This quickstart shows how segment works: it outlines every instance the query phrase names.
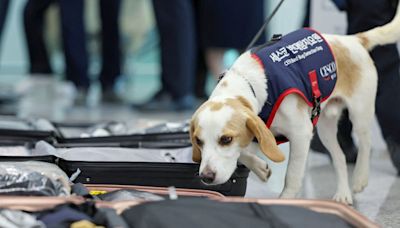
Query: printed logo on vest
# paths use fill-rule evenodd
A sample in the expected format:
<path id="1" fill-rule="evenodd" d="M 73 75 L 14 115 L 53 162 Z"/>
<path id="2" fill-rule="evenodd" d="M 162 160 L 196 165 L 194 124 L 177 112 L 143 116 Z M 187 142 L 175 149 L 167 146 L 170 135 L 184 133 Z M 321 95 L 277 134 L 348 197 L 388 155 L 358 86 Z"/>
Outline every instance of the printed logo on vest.
<path id="1" fill-rule="evenodd" d="M 287 59 L 284 61 L 284 65 L 287 66 L 297 62 L 317 53 L 317 52 L 324 51 L 324 48 L 319 44 L 324 43 L 323 37 L 316 33 L 312 34 L 298 40 L 296 40 L 289 44 L 276 50 L 269 55 L 269 58 L 275 63 L 280 63 L 282 60 Z"/>
<path id="2" fill-rule="evenodd" d="M 336 63 L 333 61 L 328 64 L 323 66 L 319 69 L 320 74 L 324 79 L 325 80 L 333 80 L 337 77 L 336 70 Z"/>

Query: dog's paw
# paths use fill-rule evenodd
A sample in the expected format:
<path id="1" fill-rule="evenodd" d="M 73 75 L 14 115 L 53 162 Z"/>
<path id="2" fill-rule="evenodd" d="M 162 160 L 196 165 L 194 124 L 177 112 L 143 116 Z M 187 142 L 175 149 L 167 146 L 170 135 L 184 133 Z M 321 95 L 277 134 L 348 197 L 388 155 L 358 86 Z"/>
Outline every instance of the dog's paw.
<path id="1" fill-rule="evenodd" d="M 363 191 L 364 189 L 368 184 L 368 177 L 355 177 L 355 179 L 353 179 L 353 184 L 352 189 L 354 193 L 359 193 Z"/>
<path id="2" fill-rule="evenodd" d="M 354 172 L 353 179 L 352 189 L 354 193 L 358 193 L 363 191 L 364 189 L 368 184 L 368 171 L 366 171 L 362 172 L 356 169 Z"/>
<path id="3" fill-rule="evenodd" d="M 338 191 L 333 198 L 334 201 L 349 205 L 352 205 L 353 203 L 353 201 L 352 196 L 350 191 L 349 190 L 347 191 Z"/>
<path id="4" fill-rule="evenodd" d="M 261 181 L 266 182 L 269 178 L 271 176 L 272 172 L 267 163 L 265 161 L 264 163 L 256 164 L 258 165 L 254 167 L 254 173 L 258 176 Z"/>

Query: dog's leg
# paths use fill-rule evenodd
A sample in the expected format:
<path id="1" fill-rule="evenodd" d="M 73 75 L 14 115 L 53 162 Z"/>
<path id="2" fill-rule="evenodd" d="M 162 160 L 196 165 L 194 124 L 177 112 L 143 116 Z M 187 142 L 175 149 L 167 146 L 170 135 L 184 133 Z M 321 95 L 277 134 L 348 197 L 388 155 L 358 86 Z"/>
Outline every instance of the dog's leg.
<path id="1" fill-rule="evenodd" d="M 366 187 L 368 183 L 369 169 L 369 163 L 371 148 L 371 132 L 370 128 L 372 124 L 374 113 L 374 107 L 373 103 L 367 107 L 361 107 L 353 106 L 349 107 L 349 116 L 353 124 L 353 129 L 359 141 L 358 150 L 358 154 L 355 167 L 353 174 L 352 184 L 352 188 L 353 192 L 357 193 L 362 191 Z"/>
<path id="2" fill-rule="evenodd" d="M 342 109 L 341 107 L 335 105 L 331 105 L 327 104 L 326 108 L 325 108 L 320 117 L 319 121 L 317 125 L 318 131 L 319 136 L 323 144 L 329 151 L 331 155 L 335 169 L 337 177 L 338 184 L 336 193 L 333 199 L 340 202 L 348 204 L 352 204 L 352 197 L 351 192 L 349 187 L 348 178 L 347 167 L 345 157 L 343 152 L 338 142 L 337 137 L 337 129 L 338 121 L 340 117 Z"/>
<path id="3" fill-rule="evenodd" d="M 300 192 L 305 171 L 307 158 L 312 137 L 313 133 L 313 127 L 311 122 L 308 117 L 307 113 L 303 114 L 299 113 L 295 123 L 290 124 L 292 129 L 287 136 L 290 142 L 290 151 L 285 181 L 285 185 L 283 190 L 280 196 L 282 198 L 295 198 L 298 193 Z M 300 117 L 304 115 L 304 119 Z"/>
<path id="4" fill-rule="evenodd" d="M 240 154 L 239 161 L 243 164 L 258 176 L 262 181 L 266 182 L 270 176 L 271 175 L 271 171 L 266 162 L 260 158 L 255 154 L 258 148 L 257 144 L 253 142 Z"/>

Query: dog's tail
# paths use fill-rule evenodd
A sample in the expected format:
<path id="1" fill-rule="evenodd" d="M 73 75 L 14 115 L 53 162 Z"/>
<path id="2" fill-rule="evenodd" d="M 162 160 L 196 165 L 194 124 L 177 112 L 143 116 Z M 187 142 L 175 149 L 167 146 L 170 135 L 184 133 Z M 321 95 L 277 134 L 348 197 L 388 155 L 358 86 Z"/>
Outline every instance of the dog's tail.
<path id="1" fill-rule="evenodd" d="M 368 50 L 372 50 L 375 46 L 388 44 L 395 43 L 400 40 L 400 2 L 397 7 L 396 15 L 395 16 L 391 22 L 382 26 L 376 27 L 370 30 L 356 34 L 356 35 L 360 40 L 361 44 Z"/>

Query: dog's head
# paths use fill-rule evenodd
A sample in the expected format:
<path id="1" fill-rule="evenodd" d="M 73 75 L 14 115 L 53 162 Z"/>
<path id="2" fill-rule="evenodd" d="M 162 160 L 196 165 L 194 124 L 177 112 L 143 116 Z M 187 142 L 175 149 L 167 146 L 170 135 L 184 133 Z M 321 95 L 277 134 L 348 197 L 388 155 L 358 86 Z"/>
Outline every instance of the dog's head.
<path id="1" fill-rule="evenodd" d="M 193 161 L 197 162 L 201 162 L 199 173 L 204 183 L 211 184 L 218 184 L 225 183 L 231 176 L 235 170 L 239 156 L 241 151 L 250 144 L 255 137 L 259 144 L 260 150 L 272 161 L 279 162 L 284 160 L 284 156 L 277 146 L 275 139 L 273 135 L 262 120 L 252 111 L 249 103 L 242 97 L 224 99 L 221 101 L 207 101 L 196 111 L 191 120 L 190 135 L 193 147 Z"/>

